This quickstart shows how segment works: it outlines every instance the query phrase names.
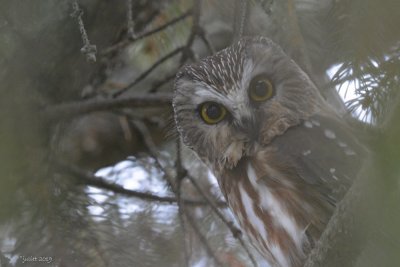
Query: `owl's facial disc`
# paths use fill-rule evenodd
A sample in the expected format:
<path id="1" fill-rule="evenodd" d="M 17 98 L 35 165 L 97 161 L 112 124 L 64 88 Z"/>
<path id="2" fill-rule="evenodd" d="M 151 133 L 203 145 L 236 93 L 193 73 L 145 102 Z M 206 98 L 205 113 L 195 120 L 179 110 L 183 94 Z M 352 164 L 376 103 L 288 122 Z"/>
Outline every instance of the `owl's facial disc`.
<path id="1" fill-rule="evenodd" d="M 245 38 L 239 42 L 213 55 L 203 59 L 199 62 L 185 66 L 177 75 L 173 103 L 176 123 L 183 142 L 197 153 L 201 159 L 210 165 L 221 166 L 235 166 L 243 157 L 252 155 L 261 147 L 267 146 L 277 136 L 281 135 L 290 127 L 298 124 L 304 118 L 315 112 L 321 106 L 315 105 L 322 101 L 317 90 L 312 83 L 296 64 L 288 58 L 280 48 L 267 38 L 259 37 L 249 39 Z"/>

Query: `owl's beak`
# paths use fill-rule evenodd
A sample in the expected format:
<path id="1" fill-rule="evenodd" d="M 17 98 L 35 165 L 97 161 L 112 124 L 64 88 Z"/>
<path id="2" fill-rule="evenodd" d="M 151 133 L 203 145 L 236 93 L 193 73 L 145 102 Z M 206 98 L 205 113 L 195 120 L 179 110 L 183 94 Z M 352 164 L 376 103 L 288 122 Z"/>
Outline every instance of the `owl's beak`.
<path id="1" fill-rule="evenodd" d="M 258 142 L 259 140 L 260 125 L 257 121 L 257 120 L 252 117 L 241 117 L 238 121 L 237 126 L 236 124 L 237 129 L 252 141 L 254 142 Z"/>

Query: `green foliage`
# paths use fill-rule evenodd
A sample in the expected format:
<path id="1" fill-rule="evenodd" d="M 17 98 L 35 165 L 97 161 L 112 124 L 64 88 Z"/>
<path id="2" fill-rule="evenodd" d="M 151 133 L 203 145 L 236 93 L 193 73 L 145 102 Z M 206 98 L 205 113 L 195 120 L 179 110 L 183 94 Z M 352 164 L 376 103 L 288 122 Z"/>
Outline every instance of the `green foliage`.
<path id="1" fill-rule="evenodd" d="M 400 87 L 400 79 L 398 70 L 400 69 L 400 47 L 396 47 L 393 51 L 386 51 L 386 53 L 379 56 L 372 57 L 368 57 L 362 60 L 354 61 L 347 61 L 343 63 L 335 74 L 332 79 L 332 83 L 338 85 L 338 90 L 347 94 L 350 86 L 355 87 L 350 89 L 355 90 L 356 98 L 349 100 L 346 104 L 348 110 L 363 120 L 380 124 L 387 117 L 389 109 L 393 104 L 392 100 L 395 98 Z"/>

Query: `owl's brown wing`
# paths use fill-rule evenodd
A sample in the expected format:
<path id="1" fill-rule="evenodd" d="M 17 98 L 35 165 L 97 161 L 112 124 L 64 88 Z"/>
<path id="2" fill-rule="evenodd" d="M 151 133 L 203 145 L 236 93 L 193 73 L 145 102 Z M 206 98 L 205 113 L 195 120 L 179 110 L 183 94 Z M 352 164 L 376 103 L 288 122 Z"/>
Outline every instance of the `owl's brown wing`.
<path id="1" fill-rule="evenodd" d="M 356 176 L 367 153 L 365 148 L 360 144 L 344 122 L 333 118 L 316 115 L 299 125 L 291 128 L 283 135 L 278 137 L 273 141 L 273 145 L 277 148 L 277 156 L 282 160 L 288 162 L 296 169 L 297 177 L 307 184 L 317 189 L 325 200 L 334 205 L 341 199 L 350 186 L 353 180 Z"/>

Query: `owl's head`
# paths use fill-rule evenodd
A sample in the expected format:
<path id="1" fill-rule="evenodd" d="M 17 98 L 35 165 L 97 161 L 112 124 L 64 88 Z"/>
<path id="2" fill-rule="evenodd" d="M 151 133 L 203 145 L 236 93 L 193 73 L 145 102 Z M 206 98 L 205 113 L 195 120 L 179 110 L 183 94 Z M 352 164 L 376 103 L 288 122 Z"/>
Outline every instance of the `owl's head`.
<path id="1" fill-rule="evenodd" d="M 316 88 L 305 73 L 275 43 L 264 37 L 243 38 L 235 44 L 194 64 L 185 66 L 177 75 L 173 103 L 176 125 L 184 143 L 195 151 L 201 159 L 211 167 L 234 167 L 241 158 L 256 152 L 259 147 L 267 146 L 275 136 L 281 135 L 290 127 L 296 125 L 320 109 L 323 100 Z"/>

